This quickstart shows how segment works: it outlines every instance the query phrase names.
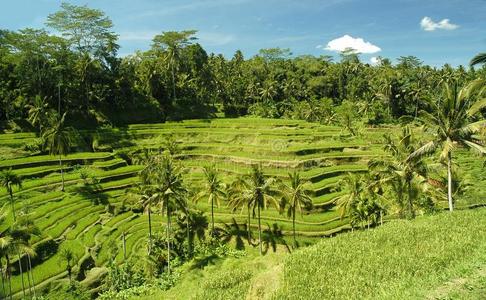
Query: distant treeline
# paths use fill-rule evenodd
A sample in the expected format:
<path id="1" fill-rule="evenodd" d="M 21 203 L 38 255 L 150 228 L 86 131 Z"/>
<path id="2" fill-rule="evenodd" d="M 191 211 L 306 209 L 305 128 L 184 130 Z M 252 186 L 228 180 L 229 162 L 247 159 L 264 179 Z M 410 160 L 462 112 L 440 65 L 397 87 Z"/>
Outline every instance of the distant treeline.
<path id="1" fill-rule="evenodd" d="M 330 123 L 343 101 L 345 110 L 353 109 L 370 124 L 390 123 L 403 116 L 415 116 L 430 100 L 442 93 L 442 82 L 460 86 L 473 79 L 486 76 L 486 68 L 478 69 L 460 67 L 456 68 L 446 65 L 441 68 L 427 66 L 414 56 L 402 56 L 394 66 L 388 58 L 381 58 L 376 66 L 359 61 L 359 55 L 350 50 L 342 53 L 340 62 L 333 62 L 329 56 L 293 56 L 288 49 L 274 48 L 260 50 L 259 54 L 247 59 L 238 50 L 231 59 L 219 54 L 208 54 L 197 41 L 197 31 L 164 32 L 155 36 L 150 50 L 137 52 L 125 57 L 118 57 L 117 34 L 112 31 L 113 23 L 102 11 L 63 3 L 59 12 L 47 16 L 46 27 L 56 34 L 43 29 L 25 29 L 17 31 L 0 30 L 0 123 L 2 127 L 29 126 L 29 113 L 35 110 L 68 112 L 68 122 L 78 127 L 98 126 L 105 124 L 119 125 L 130 123 L 213 117 L 218 110 L 228 116 L 252 114 L 272 118 L 287 117 Z"/>

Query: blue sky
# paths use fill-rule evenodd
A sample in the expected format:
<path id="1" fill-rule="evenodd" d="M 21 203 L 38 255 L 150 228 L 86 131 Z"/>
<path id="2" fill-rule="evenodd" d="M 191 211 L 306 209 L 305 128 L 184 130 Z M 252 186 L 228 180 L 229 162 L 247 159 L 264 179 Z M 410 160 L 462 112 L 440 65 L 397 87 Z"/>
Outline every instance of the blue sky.
<path id="1" fill-rule="evenodd" d="M 350 46 L 364 52 L 360 57 L 366 62 L 375 57 L 380 56 L 394 59 L 402 55 L 415 55 L 428 64 L 438 66 L 449 63 L 455 66 L 467 63 L 476 53 L 486 51 L 486 0 L 369 0 L 204 0 L 197 1 L 177 0 L 85 0 L 67 2 L 101 9 L 113 20 L 115 33 L 119 33 L 120 55 L 125 55 L 137 50 L 145 50 L 149 48 L 152 36 L 163 31 L 171 30 L 198 29 L 199 41 L 208 52 L 221 53 L 230 58 L 237 49 L 242 50 L 246 58 L 255 54 L 259 49 L 274 47 L 290 48 L 294 54 L 335 55 L 341 47 Z M 11 0 L 3 1 L 0 13 L 0 28 L 15 30 L 27 27 L 42 28 L 48 14 L 57 11 L 61 1 L 49 0 Z"/>

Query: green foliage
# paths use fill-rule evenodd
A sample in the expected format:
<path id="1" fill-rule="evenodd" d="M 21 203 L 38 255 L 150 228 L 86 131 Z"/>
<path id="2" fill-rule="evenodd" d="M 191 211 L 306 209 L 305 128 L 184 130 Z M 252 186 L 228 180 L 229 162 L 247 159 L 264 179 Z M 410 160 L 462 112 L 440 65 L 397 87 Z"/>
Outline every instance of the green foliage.
<path id="1" fill-rule="evenodd" d="M 485 209 L 474 211 L 466 211 L 453 214 L 441 214 L 430 217 L 421 217 L 413 221 L 393 221 L 376 230 L 338 236 L 332 239 L 321 241 L 317 245 L 307 248 L 288 256 L 284 268 L 284 281 L 275 296 L 276 299 L 308 299 L 317 298 L 340 299 L 344 298 L 379 299 L 398 299 L 427 298 L 431 290 L 474 269 L 475 263 L 484 258 L 484 250 L 486 246 L 485 236 L 480 228 L 485 226 Z"/>

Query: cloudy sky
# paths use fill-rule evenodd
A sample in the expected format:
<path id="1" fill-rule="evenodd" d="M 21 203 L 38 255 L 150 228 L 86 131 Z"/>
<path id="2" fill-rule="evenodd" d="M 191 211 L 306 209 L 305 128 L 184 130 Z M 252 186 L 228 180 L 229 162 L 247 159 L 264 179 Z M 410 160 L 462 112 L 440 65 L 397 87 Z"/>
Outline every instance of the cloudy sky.
<path id="1" fill-rule="evenodd" d="M 246 57 L 256 54 L 259 49 L 274 47 L 290 48 L 294 54 L 333 55 L 337 58 L 338 52 L 350 47 L 360 52 L 363 61 L 372 62 L 379 56 L 394 59 L 403 55 L 415 55 L 429 65 L 440 66 L 447 62 L 455 66 L 468 63 L 471 57 L 482 51 L 486 51 L 486 0 L 298 0 L 201 0 L 197 1 L 177 0 L 77 0 L 70 3 L 101 9 L 113 20 L 121 47 L 120 55 L 125 55 L 134 51 L 148 49 L 152 37 L 162 31 L 192 29 L 198 30 L 199 41 L 208 52 L 222 53 L 230 58 L 237 49 L 242 50 Z M 28 27 L 43 27 L 47 15 L 58 10 L 61 1 L 49 0 L 11 0 L 3 1 L 0 13 L 0 28 L 13 30 Z"/>

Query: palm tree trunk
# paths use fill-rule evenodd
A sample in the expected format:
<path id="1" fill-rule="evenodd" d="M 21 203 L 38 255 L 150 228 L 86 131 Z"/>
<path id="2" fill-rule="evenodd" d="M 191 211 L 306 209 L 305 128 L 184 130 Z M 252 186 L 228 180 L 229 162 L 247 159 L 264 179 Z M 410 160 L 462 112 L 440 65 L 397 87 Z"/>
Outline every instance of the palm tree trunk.
<path id="1" fill-rule="evenodd" d="M 6 296 L 5 283 L 5 278 L 4 274 L 5 276 L 3 269 L 3 263 L 0 259 L 0 270 L 2 282 L 2 296 Z"/>
<path id="2" fill-rule="evenodd" d="M 190 228 L 189 224 L 190 220 L 189 215 L 189 211 L 186 207 L 186 231 L 187 235 L 188 251 L 188 257 L 191 258 L 192 256 L 192 248 L 190 236 Z"/>
<path id="3" fill-rule="evenodd" d="M 28 253 L 28 261 L 29 265 L 30 275 L 32 282 L 32 286 L 34 299 L 36 298 L 36 294 L 35 283 L 33 273 L 31 259 L 30 255 Z"/>
<path id="4" fill-rule="evenodd" d="M 258 221 L 259 237 L 259 245 L 260 255 L 264 254 L 263 253 L 262 248 L 262 239 L 261 226 L 260 211 L 260 207 L 259 205 L 257 206 L 258 210 Z"/>
<path id="5" fill-rule="evenodd" d="M 452 212 L 453 210 L 452 188 L 452 157 L 451 152 L 448 153 L 447 162 L 448 180 L 448 199 L 449 211 Z"/>
<path id="6" fill-rule="evenodd" d="M 152 232 L 151 215 L 151 205 L 149 201 L 148 210 L 148 214 L 149 232 L 149 242 L 148 251 L 149 255 L 151 253 L 152 245 Z"/>
<path id="7" fill-rule="evenodd" d="M 410 180 L 407 181 L 408 193 L 408 200 L 409 212 L 410 218 L 414 218 L 415 216 L 414 210 L 413 207 L 412 191 L 411 182 Z"/>
<path id="8" fill-rule="evenodd" d="M 251 243 L 251 229 L 250 224 L 251 226 L 251 220 L 250 207 L 249 205 L 247 209 L 248 215 L 248 229 L 247 227 L 248 241 L 250 245 Z"/>
<path id="9" fill-rule="evenodd" d="M 167 256 L 168 270 L 168 274 L 170 274 L 170 210 L 168 204 L 167 206 L 167 226 L 166 230 L 167 248 Z"/>
<path id="10" fill-rule="evenodd" d="M 10 185 L 8 188 L 9 192 L 11 205 L 13 217 L 14 221 L 16 221 L 16 215 L 15 211 L 14 200 L 13 195 L 12 188 Z"/>
<path id="11" fill-rule="evenodd" d="M 294 249 L 297 248 L 296 236 L 295 221 L 295 206 L 292 211 L 293 215 L 292 216 L 293 234 L 294 245 Z"/>
<path id="12" fill-rule="evenodd" d="M 10 300 L 12 300 L 12 290 L 11 273 L 11 269 L 9 257 L 10 256 L 6 255 L 7 264 L 6 269 L 8 270 L 6 270 L 8 274 L 9 286 L 9 296 Z"/>
<path id="13" fill-rule="evenodd" d="M 64 191 L 64 177 L 63 168 L 62 161 L 62 157 L 63 156 L 59 155 L 59 164 L 61 173 L 62 185 L 61 191 L 65 192 Z"/>
<path id="14" fill-rule="evenodd" d="M 176 98 L 176 94 L 175 79 L 175 75 L 174 64 L 175 62 L 173 61 L 171 65 L 172 80 L 173 94 L 173 98 L 174 102 Z"/>
<path id="15" fill-rule="evenodd" d="M 215 198 L 211 197 L 211 217 L 212 223 L 211 234 L 211 238 L 214 234 L 214 199 Z"/>
<path id="16" fill-rule="evenodd" d="M 25 286 L 23 273 L 21 259 L 20 253 L 18 253 L 18 261 L 19 267 L 21 278 L 22 291 L 24 299 L 26 297 L 25 290 Z"/>

